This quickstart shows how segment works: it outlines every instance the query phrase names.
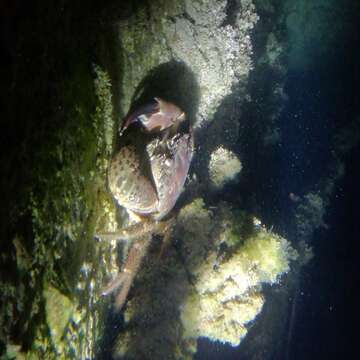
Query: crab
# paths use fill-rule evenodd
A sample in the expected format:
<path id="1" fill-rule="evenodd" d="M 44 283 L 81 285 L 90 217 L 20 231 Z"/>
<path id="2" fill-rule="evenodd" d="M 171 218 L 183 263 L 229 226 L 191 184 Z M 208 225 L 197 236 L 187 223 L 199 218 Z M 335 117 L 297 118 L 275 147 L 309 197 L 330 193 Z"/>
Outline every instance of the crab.
<path id="1" fill-rule="evenodd" d="M 173 126 L 177 127 L 180 123 L 186 119 L 185 113 L 176 105 L 170 102 L 168 102 L 160 98 L 155 97 L 153 102 L 145 105 L 141 107 L 137 110 L 132 113 L 127 117 L 121 130 L 120 131 L 120 136 L 122 136 L 125 131 L 131 124 L 136 122 L 140 122 L 148 132 L 155 132 L 163 130 Z"/>
<path id="2" fill-rule="evenodd" d="M 184 112 L 176 105 L 155 97 L 155 102 L 144 106 L 126 118 L 119 135 L 126 137 L 127 132 L 132 131 L 136 138 L 141 138 L 141 141 L 123 141 L 123 145 L 113 158 L 108 169 L 108 182 L 109 188 L 118 205 L 126 209 L 130 215 L 138 216 L 139 221 L 133 225 L 113 233 L 107 233 L 97 234 L 100 238 L 132 241 L 124 267 L 117 277 L 108 284 L 101 294 L 106 295 L 117 292 L 115 303 L 116 309 L 121 309 L 125 302 L 132 283 L 154 234 L 164 235 L 164 242 L 168 238 L 175 220 L 169 215 L 183 189 L 193 155 L 193 134 L 190 125 L 187 131 L 180 131 L 180 125 L 186 118 Z M 139 135 L 144 132 L 145 138 Z"/>

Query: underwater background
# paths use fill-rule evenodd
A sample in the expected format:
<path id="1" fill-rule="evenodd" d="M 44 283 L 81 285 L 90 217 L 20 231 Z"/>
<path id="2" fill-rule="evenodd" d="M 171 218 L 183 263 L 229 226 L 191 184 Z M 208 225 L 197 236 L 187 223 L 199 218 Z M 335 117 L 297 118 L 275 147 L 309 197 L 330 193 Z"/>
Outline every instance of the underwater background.
<path id="1" fill-rule="evenodd" d="M 360 2 L 353 0 L 190 0 L 68 1 L 46 2 L 42 0 L 24 2 L 7 0 L 0 2 L 1 90 L 1 122 L 0 359 L 321 359 L 358 358 L 355 321 L 358 261 L 359 147 L 360 136 L 359 67 L 360 62 L 359 33 Z M 194 155 L 183 191 L 174 208 L 175 224 L 165 247 L 159 235 L 154 237 L 121 311 L 115 311 L 113 298 L 100 296 L 104 285 L 117 275 L 128 247 L 93 236 L 128 226 L 130 220 L 125 210 L 117 206 L 107 184 L 107 170 L 122 141 L 118 130 L 127 114 L 157 97 L 176 103 L 185 113 L 194 130 Z"/>

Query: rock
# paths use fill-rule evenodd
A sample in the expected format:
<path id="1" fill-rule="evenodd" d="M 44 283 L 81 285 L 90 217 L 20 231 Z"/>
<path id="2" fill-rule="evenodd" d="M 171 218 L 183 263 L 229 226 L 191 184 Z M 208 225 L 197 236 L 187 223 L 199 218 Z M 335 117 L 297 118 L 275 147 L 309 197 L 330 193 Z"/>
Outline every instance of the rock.
<path id="1" fill-rule="evenodd" d="M 45 304 L 46 316 L 47 323 L 49 327 L 52 340 L 58 353 L 62 353 L 64 349 L 63 348 L 62 337 L 64 336 L 64 332 L 68 324 L 75 307 L 71 300 L 66 296 L 62 294 L 59 290 L 50 285 L 46 285 L 44 291 Z"/>
<path id="2" fill-rule="evenodd" d="M 216 188 L 221 188 L 228 182 L 234 179 L 240 172 L 242 168 L 242 164 L 236 154 L 230 151 L 221 146 L 211 153 L 208 167 L 209 171 L 209 176 L 212 183 Z"/>
<path id="3" fill-rule="evenodd" d="M 121 62 L 123 66 L 123 80 L 121 85 L 123 97 L 121 101 L 123 110 L 127 111 L 135 97 L 146 91 L 149 86 L 157 96 L 179 97 L 178 105 L 187 104 L 192 101 L 191 97 L 195 98 L 196 125 L 201 126 L 212 120 L 215 112 L 223 99 L 231 93 L 234 85 L 240 83 L 246 84 L 249 73 L 252 67 L 251 57 L 252 49 L 250 38 L 250 32 L 258 20 L 252 0 L 241 1 L 235 13 L 230 16 L 226 13 L 227 1 L 212 0 L 206 1 L 200 1 L 178 0 L 171 6 L 162 1 L 152 2 L 147 9 L 141 8 L 131 17 L 121 22 L 118 28 L 119 38 L 121 45 Z M 186 72 L 180 73 L 181 69 L 175 69 L 169 76 L 169 80 L 162 83 L 158 81 L 152 82 L 151 73 L 159 72 L 157 77 L 161 79 L 161 73 L 165 68 L 160 66 L 174 61 L 183 64 L 188 71 L 194 75 L 196 85 L 186 76 Z M 187 106 L 187 113 L 192 110 Z"/>
<path id="4" fill-rule="evenodd" d="M 277 284 L 282 276 L 290 270 L 289 263 L 297 258 L 297 254 L 288 241 L 259 225 L 259 220 L 253 219 L 242 212 L 233 211 L 227 203 L 220 203 L 216 210 L 209 211 L 201 198 L 197 198 L 180 211 L 172 240 L 175 246 L 168 248 L 160 263 L 156 258 L 156 253 L 148 257 L 144 266 L 140 271 L 135 290 L 125 309 L 125 327 L 119 335 L 112 355 L 116 358 L 122 356 L 131 359 L 139 359 L 145 354 L 150 358 L 183 359 L 191 359 L 197 350 L 197 338 L 203 337 L 237 346 L 247 334 L 247 324 L 255 319 L 261 311 L 266 299 L 263 293 L 263 284 Z"/>

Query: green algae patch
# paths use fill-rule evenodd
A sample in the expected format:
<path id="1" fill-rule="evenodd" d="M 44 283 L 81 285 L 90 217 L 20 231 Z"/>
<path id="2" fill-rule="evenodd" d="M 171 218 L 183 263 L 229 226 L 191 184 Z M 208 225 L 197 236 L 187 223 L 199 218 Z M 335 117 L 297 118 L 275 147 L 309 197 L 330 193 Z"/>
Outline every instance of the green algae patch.
<path id="1" fill-rule="evenodd" d="M 74 311 L 75 306 L 71 300 L 51 285 L 46 285 L 44 291 L 45 306 L 46 316 L 46 320 L 49 327 L 51 338 L 56 348 L 60 350 L 59 352 L 62 352 L 61 345 L 62 337 L 64 336 L 65 330 L 68 325 L 71 316 Z"/>
<path id="2" fill-rule="evenodd" d="M 247 325 L 260 313 L 266 300 L 262 292 L 262 284 L 278 284 L 280 277 L 290 271 L 290 262 L 297 259 L 297 253 L 286 239 L 268 230 L 263 226 L 258 226 L 258 220 L 253 217 L 253 229 L 249 233 L 248 229 L 250 216 L 241 211 L 232 212 L 226 205 L 222 204 L 223 209 L 215 219 L 215 223 L 220 227 L 219 233 L 212 232 L 210 243 L 214 244 L 209 249 L 204 259 L 199 258 L 196 272 L 192 271 L 194 285 L 181 307 L 181 321 L 184 328 L 183 338 L 196 340 L 200 337 L 206 337 L 213 341 L 219 341 L 237 347 L 248 332 Z M 224 250 L 223 243 L 228 245 Z M 237 235 L 239 240 L 234 240 Z"/>
<path id="3" fill-rule="evenodd" d="M 223 233 L 221 235 L 221 240 L 225 245 L 231 249 L 235 249 L 244 244 L 245 240 L 255 233 L 256 230 L 254 222 L 254 217 L 242 210 L 235 209 L 231 213 L 227 214 L 227 218 Z"/>
<path id="4" fill-rule="evenodd" d="M 107 272 L 101 258 L 103 254 L 109 252 L 107 244 L 100 244 L 92 237 L 100 220 L 104 229 L 115 216 L 109 217 L 114 211 L 114 205 L 109 199 L 106 189 L 106 171 L 108 160 L 112 152 L 113 132 L 111 83 L 107 72 L 98 66 L 91 68 L 76 66 L 72 76 L 64 80 L 61 86 L 63 97 L 61 120 L 52 120 L 59 126 L 47 136 L 39 152 L 35 153 L 34 182 L 30 192 L 27 211 L 31 216 L 32 244 L 26 243 L 25 238 L 20 234 L 13 237 L 14 255 L 14 262 L 17 266 L 13 282 L 1 282 L 0 286 L 7 309 L 2 313 L 1 324 L 3 329 L 11 328 L 10 324 L 20 321 L 25 340 L 10 342 L 9 355 L 18 349 L 17 357 L 53 359 L 90 358 L 94 357 L 95 340 L 100 326 L 95 317 L 100 317 L 101 309 L 98 299 L 99 289 Z"/>
<path id="5" fill-rule="evenodd" d="M 241 209 L 235 209 L 225 202 L 220 202 L 216 207 L 208 208 L 201 197 L 195 199 L 180 210 L 175 227 L 172 241 L 175 246 L 169 247 L 160 262 L 156 254 L 149 254 L 134 284 L 134 291 L 126 306 L 124 314 L 125 326 L 117 338 L 113 351 L 113 357 L 140 358 L 145 354 L 152 358 L 185 359 L 192 359 L 197 350 L 197 342 L 200 336 L 234 346 L 238 346 L 248 333 L 249 325 L 260 314 L 267 299 L 263 290 L 263 284 L 280 286 L 280 279 L 290 271 L 291 262 L 297 259 L 297 253 L 286 239 L 266 229 L 257 218 Z"/>
<path id="6" fill-rule="evenodd" d="M 92 123 L 92 115 L 96 99 L 93 94 L 93 86 L 91 75 L 78 72 L 72 82 L 64 83 L 64 96 L 67 112 L 66 124 L 56 132 L 40 155 L 39 166 L 36 172 L 38 175 L 37 188 L 32 191 L 31 208 L 35 238 L 34 256 L 38 265 L 46 266 L 48 278 L 53 280 L 54 276 L 50 272 L 56 273 L 57 286 L 66 291 L 74 285 L 82 262 L 85 258 L 92 235 L 89 230 L 95 213 L 97 190 L 97 182 L 104 183 L 104 180 L 100 181 L 96 179 L 104 174 L 97 174 L 96 161 L 101 155 L 97 148 L 97 134 Z M 81 92 L 75 96 L 81 87 Z"/>
<path id="7" fill-rule="evenodd" d="M 41 197 L 34 193 L 32 203 L 33 225 L 35 232 L 35 254 L 38 265 L 44 266 L 45 278 L 55 284 L 63 293 L 72 294 L 72 298 L 78 299 L 74 302 L 51 286 L 44 290 L 46 317 L 52 340 L 56 344 L 57 354 L 64 354 L 60 344 L 71 313 L 77 303 L 87 304 L 89 297 L 95 296 L 95 291 L 90 291 L 92 279 L 97 268 L 96 259 L 97 253 L 95 241 L 93 237 L 97 221 L 101 216 L 103 199 L 106 195 L 106 169 L 112 146 L 112 105 L 110 80 L 106 72 L 97 66 L 95 70 L 95 81 L 88 83 L 89 78 L 82 79 L 83 73 L 74 79 L 75 89 L 71 86 L 67 93 L 70 101 L 69 124 L 62 131 L 57 133 L 58 138 L 57 145 L 50 153 L 52 163 L 59 164 L 52 176 L 47 176 L 41 192 Z M 88 333 L 90 317 L 86 313 L 90 308 L 82 308 L 80 327 L 73 335 L 73 346 L 78 348 L 74 353 L 82 353 L 80 347 L 88 347 L 87 352 L 91 352 L 94 340 L 95 329 Z M 83 88 L 83 92 L 87 89 L 95 104 L 90 106 L 88 97 L 73 97 L 77 103 L 73 104 L 72 92 L 79 88 L 78 82 L 89 85 Z M 82 331 L 88 337 L 87 344 L 80 342 Z M 63 320 L 58 322 L 57 317 L 63 312 Z M 81 272 L 84 262 L 90 264 Z M 86 270 L 90 266 L 94 271 Z"/>
<path id="8" fill-rule="evenodd" d="M 281 275 L 288 272 L 290 268 L 289 264 L 291 260 L 296 260 L 298 255 L 296 251 L 290 246 L 289 242 L 280 236 L 265 229 L 257 232 L 256 235 L 248 239 L 241 248 L 240 252 L 244 262 L 246 262 L 253 267 L 253 271 L 255 271 L 261 282 L 266 282 L 272 284 L 276 283 Z"/>

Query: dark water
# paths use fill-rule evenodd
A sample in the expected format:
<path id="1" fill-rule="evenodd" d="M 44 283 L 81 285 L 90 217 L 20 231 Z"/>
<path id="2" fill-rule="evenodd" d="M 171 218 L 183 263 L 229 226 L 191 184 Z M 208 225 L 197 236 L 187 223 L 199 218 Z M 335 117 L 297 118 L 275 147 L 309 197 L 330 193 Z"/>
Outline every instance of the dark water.
<path id="1" fill-rule="evenodd" d="M 288 97 L 279 122 L 281 141 L 271 152 L 265 153 L 258 149 L 239 144 L 239 149 L 245 149 L 245 167 L 250 183 L 227 187 L 221 196 L 228 200 L 237 201 L 237 194 L 246 187 L 247 193 L 256 195 L 254 209 L 266 224 L 296 243 L 297 239 L 297 230 L 294 226 L 293 218 L 296 204 L 289 199 L 290 192 L 302 196 L 310 191 L 323 191 L 324 185 L 334 174 L 339 158 L 345 166 L 344 176 L 335 180 L 333 192 L 326 195 L 327 208 L 324 221 L 326 226 L 318 228 L 307 240 L 314 250 L 315 257 L 309 265 L 297 273 L 291 291 L 288 295 L 287 324 L 276 346 L 269 352 L 264 351 L 256 357 L 250 345 L 258 340 L 257 335 L 271 309 L 264 309 L 265 314 L 259 317 L 260 326 L 251 329 L 247 338 L 238 349 L 200 339 L 197 359 L 277 359 L 292 360 L 315 359 L 357 359 L 358 342 L 353 340 L 358 331 L 355 316 L 357 305 L 358 276 L 360 228 L 359 214 L 360 194 L 360 175 L 359 171 L 360 151 L 358 145 L 345 154 L 337 146 L 334 138 L 356 120 L 360 121 L 360 70 L 359 33 L 351 26 L 352 31 L 348 33 L 346 39 L 328 54 L 324 62 L 315 62 L 306 70 L 288 72 L 284 89 Z M 19 133 L 32 137 L 26 132 L 27 128 L 20 120 L 13 134 L 3 132 L 2 140 L 8 147 L 20 137 Z M 6 49 L 12 49 L 15 36 L 2 31 L 2 39 Z M 29 97 L 24 93 L 21 103 L 24 114 L 32 107 L 39 109 L 25 100 Z M 3 60 L 12 63 L 16 57 L 10 50 Z M 344 142 L 350 144 L 354 134 L 350 132 Z M 35 54 L 38 50 L 31 41 L 29 46 Z M 48 92 L 52 89 L 51 81 L 44 85 Z M 251 208 L 250 196 L 243 201 Z M 4 84 L 8 74 L 2 70 Z M 28 69 L 37 69 L 35 65 L 30 64 Z M 356 24 L 357 13 L 352 20 Z M 35 77 L 29 71 L 29 78 Z M 19 17 L 16 22 L 22 23 Z"/>
<path id="2" fill-rule="evenodd" d="M 310 241 L 314 249 L 315 257 L 310 266 L 303 271 L 300 276 L 296 299 L 297 316 L 293 319 L 291 338 L 287 351 L 287 359 L 320 359 L 345 358 L 352 352 L 353 346 L 350 341 L 352 330 L 351 314 L 353 310 L 351 300 L 355 290 L 355 282 L 357 266 L 356 243 L 360 233 L 358 218 L 358 205 L 360 200 L 359 181 L 359 145 L 349 152 L 341 155 L 344 161 L 345 169 L 344 177 L 334 182 L 334 191 L 329 198 L 329 204 L 325 218 L 326 228 L 316 229 Z M 283 120 L 283 128 L 287 144 L 283 150 L 284 178 L 285 197 L 287 191 L 306 192 L 310 189 L 321 190 L 325 179 L 331 178 L 336 162 L 335 158 L 340 152 L 333 139 L 356 118 L 359 122 L 359 50 L 355 47 L 357 34 L 349 34 L 348 42 L 339 47 L 334 57 L 330 58 L 327 67 L 318 62 L 308 72 L 301 74 L 289 74 L 287 89 L 290 98 Z M 297 125 L 291 127 L 291 122 L 295 117 Z M 351 144 L 350 133 L 345 143 Z"/>
<path id="3" fill-rule="evenodd" d="M 281 143 L 269 154 L 256 153 L 257 164 L 253 166 L 256 197 L 263 200 L 258 211 L 266 222 L 295 242 L 299 240 L 297 230 L 291 218 L 294 214 L 294 204 L 289 198 L 290 193 L 302 196 L 310 191 L 324 195 L 326 206 L 325 225 L 316 229 L 306 240 L 313 247 L 315 258 L 297 275 L 296 284 L 289 295 L 290 302 L 288 324 L 276 350 L 264 354 L 258 358 L 295 360 L 306 359 L 332 359 L 357 358 L 354 344 L 350 339 L 357 330 L 352 317 L 356 307 L 353 302 L 357 289 L 358 258 L 357 243 L 360 238 L 359 212 L 360 194 L 360 175 L 359 170 L 360 152 L 359 144 L 346 153 L 340 150 L 335 140 L 343 130 L 350 127 L 352 122 L 360 122 L 360 93 L 358 87 L 360 83 L 360 55 L 357 45 L 358 33 L 351 33 L 346 41 L 326 59 L 326 64 L 315 62 L 305 71 L 290 71 L 287 76 L 285 89 L 288 99 L 280 120 Z M 232 348 L 219 344 L 211 344 L 205 340 L 200 340 L 197 359 L 253 359 L 257 357 L 240 347 Z M 345 169 L 344 177 L 336 177 L 340 157 Z M 235 187 L 227 190 L 229 199 L 239 191 Z M 345 140 L 345 144 L 351 144 L 354 133 L 350 132 Z M 268 180 L 266 184 L 259 184 L 254 174 Z M 325 184 L 333 184 L 332 191 L 324 194 Z M 250 331 L 248 338 L 257 337 Z M 250 157 L 250 167 L 254 158 Z"/>

